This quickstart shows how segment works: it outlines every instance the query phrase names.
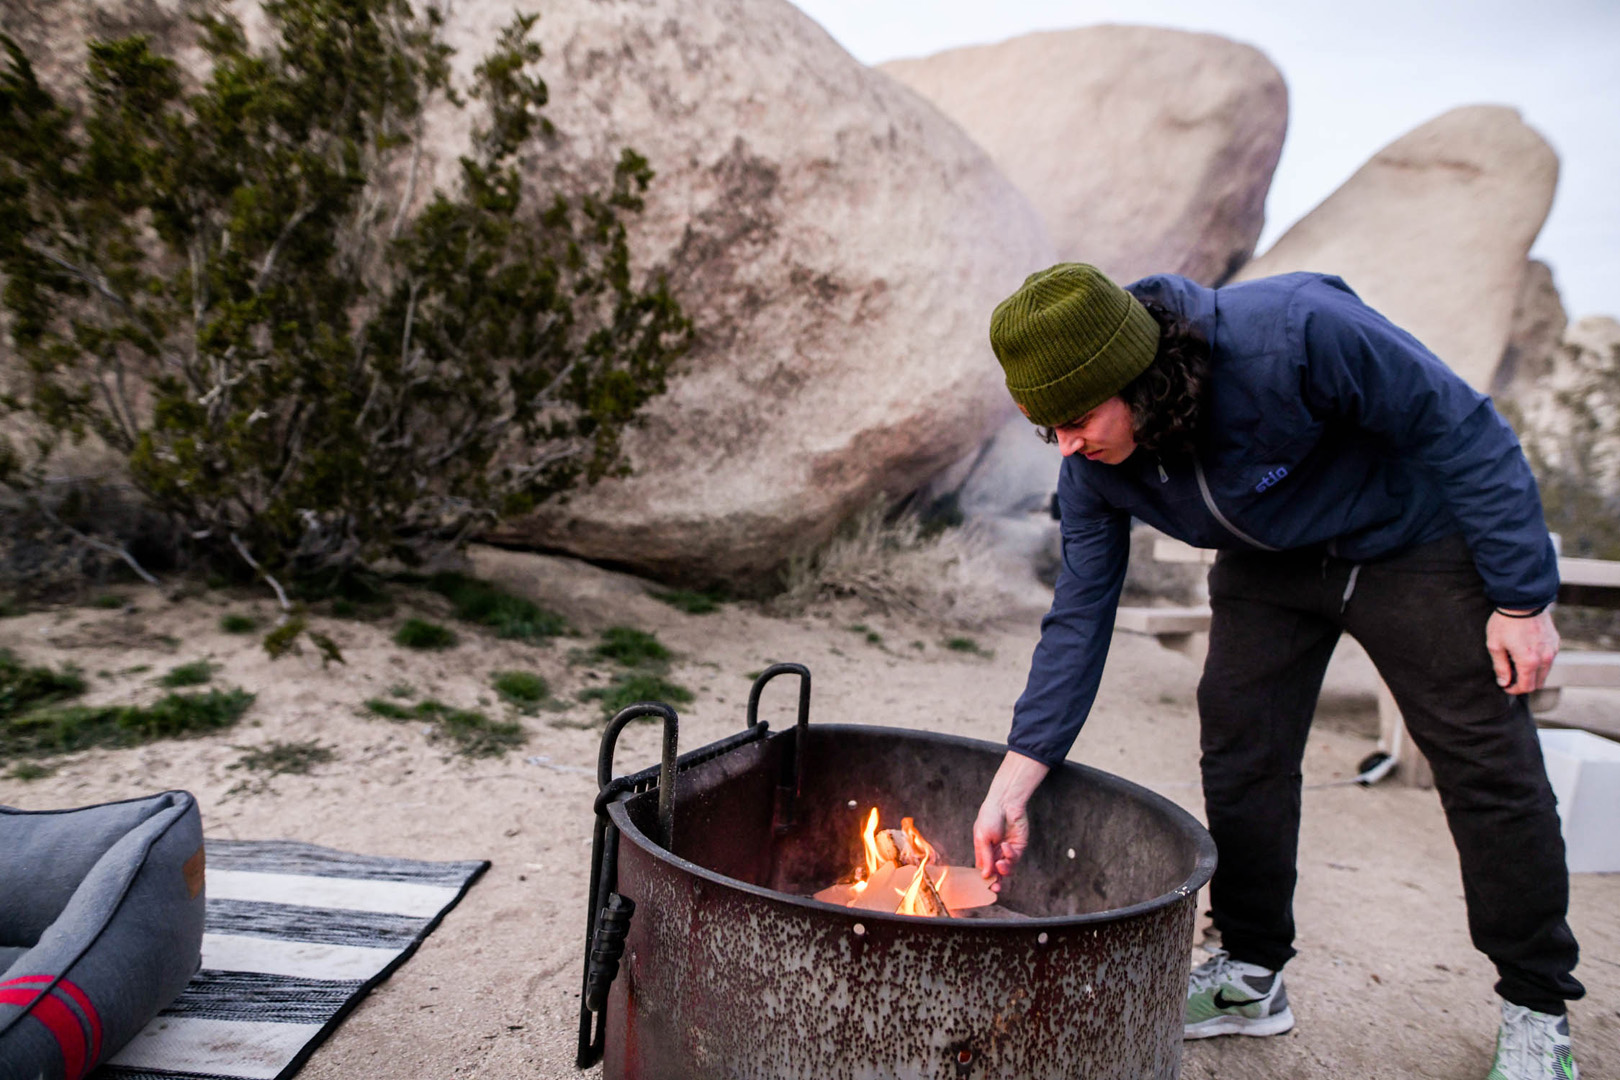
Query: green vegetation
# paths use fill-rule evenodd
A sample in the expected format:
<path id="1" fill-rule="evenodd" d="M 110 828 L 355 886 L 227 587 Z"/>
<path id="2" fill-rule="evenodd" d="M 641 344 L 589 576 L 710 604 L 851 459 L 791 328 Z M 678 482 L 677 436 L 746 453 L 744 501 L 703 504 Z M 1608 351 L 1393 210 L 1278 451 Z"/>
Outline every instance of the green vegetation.
<path id="1" fill-rule="evenodd" d="M 127 602 L 126 598 L 117 594 L 109 593 L 96 596 L 90 601 L 89 606 L 100 609 L 109 610 L 115 610 L 123 608 Z"/>
<path id="2" fill-rule="evenodd" d="M 235 613 L 222 615 L 219 622 L 219 628 L 224 632 L 234 634 L 247 634 L 255 632 L 260 624 L 258 619 L 253 616 Z"/>
<path id="3" fill-rule="evenodd" d="M 504 671 L 495 673 L 491 684 L 500 697 L 510 703 L 520 706 L 534 706 L 548 699 L 551 693 L 548 681 L 536 673 L 519 671 Z"/>
<path id="4" fill-rule="evenodd" d="M 43 765 L 35 762 L 23 761 L 14 764 L 7 775 L 11 779 L 25 782 L 48 777 L 56 772 L 55 766 Z"/>
<path id="5" fill-rule="evenodd" d="M 336 759 L 335 749 L 319 743 L 318 738 L 304 741 L 291 742 L 273 741 L 259 747 L 247 748 L 240 758 L 229 767 L 278 775 L 307 775 L 314 766 L 329 763 Z"/>
<path id="6" fill-rule="evenodd" d="M 419 619 L 413 618 L 406 621 L 396 633 L 393 640 L 400 646 L 418 650 L 442 650 L 455 646 L 458 640 L 457 635 L 449 629 L 438 624 Z"/>
<path id="7" fill-rule="evenodd" d="M 397 683 L 392 685 L 387 689 L 387 693 L 392 697 L 404 699 L 408 699 L 415 696 L 415 691 L 414 687 L 407 683 Z"/>
<path id="8" fill-rule="evenodd" d="M 651 634 L 631 627 L 616 626 L 603 630 L 601 642 L 590 651 L 593 657 L 614 662 L 629 667 L 650 667 L 662 670 L 674 655 Z"/>
<path id="9" fill-rule="evenodd" d="M 382 577 L 360 568 L 340 567 L 316 572 L 299 578 L 292 589 L 292 595 L 298 600 L 308 603 L 328 601 L 331 615 L 338 618 L 380 618 L 393 614 L 394 602 Z"/>
<path id="10" fill-rule="evenodd" d="M 149 706 L 115 705 L 93 707 L 53 705 L 6 719 L 0 725 L 0 758 L 61 754 L 91 747 L 127 747 L 166 738 L 183 738 L 222 730 L 234 725 L 255 699 L 253 694 L 239 689 L 191 694 L 170 694 Z"/>
<path id="11" fill-rule="evenodd" d="M 463 93 L 453 92 L 439 9 L 392 0 L 282 0 L 264 5 L 256 43 L 217 5 L 199 6 L 196 38 L 207 75 L 197 84 L 146 35 L 89 42 L 84 82 L 60 102 L 41 84 L 20 44 L 0 34 L 0 305 L 12 379 L 0 401 L 0 414 L 25 413 L 28 441 L 0 437 L 0 485 L 38 491 L 53 453 L 90 433 L 119 456 L 144 502 L 182 525 L 204 556 L 289 580 L 366 568 L 390 558 L 414 565 L 480 528 L 627 469 L 621 434 L 665 386 L 668 367 L 691 346 L 692 326 L 660 276 L 637 280 L 625 220 L 641 212 L 653 170 L 633 149 L 601 164 L 599 187 L 555 189 L 521 165 L 552 137 L 533 15 L 518 15 L 494 38 Z M 431 108 L 477 102 L 459 172 L 430 193 L 415 182 L 424 118 Z"/>
<path id="12" fill-rule="evenodd" d="M 669 681 L 659 675 L 646 672 L 625 672 L 616 676 L 608 686 L 588 689 L 577 695 L 581 702 L 598 701 L 605 720 L 629 705 L 645 701 L 657 701 L 678 705 L 690 703 L 695 697 L 688 688 Z"/>
<path id="13" fill-rule="evenodd" d="M 262 643 L 263 647 L 272 660 L 279 659 L 288 653 L 297 651 L 297 639 L 307 627 L 307 621 L 300 615 L 293 615 L 287 618 L 265 636 Z"/>
<path id="14" fill-rule="evenodd" d="M 526 730 L 517 721 L 494 721 L 478 711 L 456 709 L 435 700 L 429 700 L 407 707 L 373 697 L 365 702 L 365 708 L 374 715 L 396 721 L 413 720 L 427 721 L 431 729 L 429 737 L 435 741 L 450 741 L 456 753 L 469 757 L 502 757 L 509 750 L 523 745 L 529 739 Z"/>
<path id="15" fill-rule="evenodd" d="M 323 670 L 334 662 L 342 664 L 347 664 L 336 642 L 326 634 L 315 631 L 309 631 L 308 636 L 311 642 L 321 654 Z"/>
<path id="16" fill-rule="evenodd" d="M 945 648 L 952 651 L 970 654 L 986 658 L 992 657 L 993 653 L 982 648 L 975 639 L 968 637 L 952 637 L 942 643 Z"/>
<path id="17" fill-rule="evenodd" d="M 697 615 L 712 613 L 719 610 L 725 598 L 720 592 L 701 592 L 685 590 L 653 591 L 653 597 L 685 613 Z"/>
<path id="18" fill-rule="evenodd" d="M 863 623 L 850 625 L 847 629 L 851 632 L 863 635 L 866 642 L 873 645 L 881 645 L 884 639 L 881 634 Z"/>
<path id="19" fill-rule="evenodd" d="M 440 716 L 432 737 L 436 741 L 444 740 L 452 743 L 456 752 L 467 757 L 504 757 L 508 750 L 523 746 L 529 737 L 520 722 L 491 720 L 481 712 L 470 710 L 451 710 Z"/>
<path id="20" fill-rule="evenodd" d="M 488 582 L 454 573 L 439 573 L 425 581 L 426 587 L 452 601 L 455 618 L 494 629 L 498 638 L 534 643 L 570 633 L 572 629 L 566 619 L 524 598 L 513 595 Z"/>
<path id="21" fill-rule="evenodd" d="M 175 666 L 157 680 L 158 684 L 164 687 L 174 689 L 202 685 L 211 681 L 216 665 L 204 660 L 200 660 Z"/>
<path id="22" fill-rule="evenodd" d="M 87 685 L 81 673 L 75 668 L 67 667 L 55 672 L 45 667 L 24 665 L 8 650 L 0 648 L 0 723 L 28 711 L 76 697 L 84 692 Z"/>

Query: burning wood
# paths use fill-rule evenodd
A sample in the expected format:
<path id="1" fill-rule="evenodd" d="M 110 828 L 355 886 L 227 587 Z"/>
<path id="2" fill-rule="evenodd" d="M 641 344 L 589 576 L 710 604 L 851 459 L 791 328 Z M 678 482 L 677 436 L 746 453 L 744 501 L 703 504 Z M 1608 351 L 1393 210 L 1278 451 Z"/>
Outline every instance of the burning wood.
<path id="1" fill-rule="evenodd" d="M 865 865 L 856 869 L 852 878 L 817 892 L 813 898 L 862 910 L 885 911 L 924 917 L 945 917 L 957 911 L 994 904 L 997 897 L 970 867 L 944 866 L 942 854 L 919 833 L 912 818 L 903 818 L 900 829 L 878 829 L 878 810 L 873 808 L 862 831 Z"/>
<path id="2" fill-rule="evenodd" d="M 928 859 L 925 857 L 916 871 L 911 884 L 903 895 L 901 903 L 896 909 L 897 913 L 930 917 L 945 917 L 949 914 L 927 872 Z"/>

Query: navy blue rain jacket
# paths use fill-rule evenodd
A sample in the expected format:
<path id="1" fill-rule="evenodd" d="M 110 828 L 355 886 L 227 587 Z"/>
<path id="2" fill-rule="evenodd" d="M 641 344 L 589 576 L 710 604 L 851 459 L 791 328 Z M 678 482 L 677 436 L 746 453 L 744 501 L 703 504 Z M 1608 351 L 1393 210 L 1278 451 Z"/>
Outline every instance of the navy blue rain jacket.
<path id="1" fill-rule="evenodd" d="M 1162 457 L 1142 449 L 1114 467 L 1076 455 L 1063 460 L 1058 487 L 1063 555 L 1052 607 L 1045 619 L 1025 692 L 1016 704 L 1008 748 L 1047 764 L 1062 762 L 1093 705 L 1125 575 L 1132 516 L 1195 546 L 1243 551 L 1313 548 L 1360 563 L 1460 532 L 1470 547 L 1488 597 L 1499 606 L 1531 608 L 1554 600 L 1558 585 L 1556 557 L 1546 530 L 1537 488 L 1515 435 L 1489 403 L 1415 339 L 1362 302 L 1338 277 L 1297 272 L 1213 290 L 1171 274 L 1149 277 L 1127 287 L 1134 295 L 1179 313 L 1211 344 L 1210 386 L 1194 454 Z"/>

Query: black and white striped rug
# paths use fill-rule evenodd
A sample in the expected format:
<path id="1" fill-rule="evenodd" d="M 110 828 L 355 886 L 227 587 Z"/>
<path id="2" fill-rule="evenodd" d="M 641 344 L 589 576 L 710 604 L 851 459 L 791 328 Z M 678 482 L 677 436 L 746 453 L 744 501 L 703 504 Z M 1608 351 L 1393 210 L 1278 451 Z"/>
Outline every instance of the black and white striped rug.
<path id="1" fill-rule="evenodd" d="M 490 863 L 481 861 L 433 862 L 355 855 L 291 841 L 231 841 L 211 839 L 207 843 L 207 906 L 201 970 L 181 996 L 93 1075 L 91 1080 L 248 1080 L 282 1080 L 293 1075 L 362 997 L 403 963 Z"/>

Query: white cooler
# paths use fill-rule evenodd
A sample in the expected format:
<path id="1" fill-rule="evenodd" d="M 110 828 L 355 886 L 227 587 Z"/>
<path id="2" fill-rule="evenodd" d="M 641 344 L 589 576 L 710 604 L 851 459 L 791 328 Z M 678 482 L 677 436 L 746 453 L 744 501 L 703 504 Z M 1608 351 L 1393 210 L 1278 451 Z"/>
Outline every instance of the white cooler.
<path id="1" fill-rule="evenodd" d="M 1541 729 L 1539 733 L 1549 779 L 1558 803 L 1570 872 L 1620 872 L 1620 743 L 1577 729 Z"/>

